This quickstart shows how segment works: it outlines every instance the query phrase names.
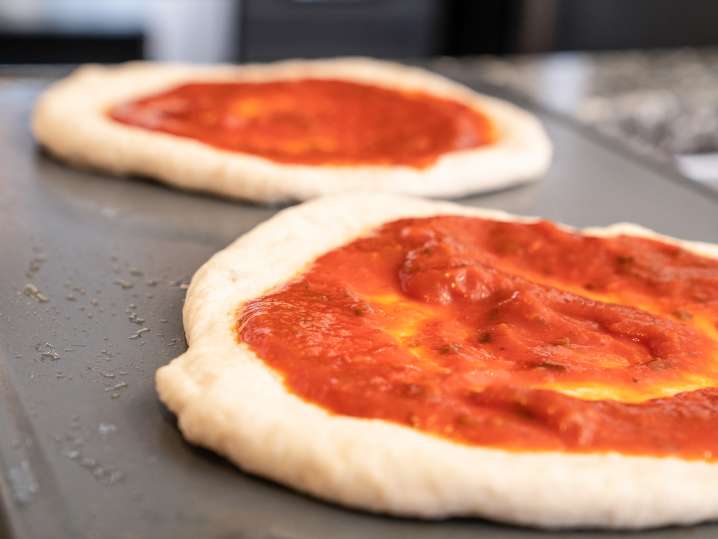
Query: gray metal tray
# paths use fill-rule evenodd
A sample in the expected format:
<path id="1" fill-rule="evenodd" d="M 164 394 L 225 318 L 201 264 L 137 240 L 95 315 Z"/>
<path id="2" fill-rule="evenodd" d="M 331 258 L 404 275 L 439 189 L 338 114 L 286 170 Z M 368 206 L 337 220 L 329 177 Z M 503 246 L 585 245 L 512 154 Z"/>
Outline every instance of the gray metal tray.
<path id="1" fill-rule="evenodd" d="M 363 514 L 329 505 L 243 473 L 212 454 L 184 443 L 170 414 L 158 402 L 153 387 L 154 370 L 185 349 L 180 317 L 185 284 L 196 269 L 212 254 L 277 210 L 181 192 L 141 180 L 129 181 L 73 169 L 46 157 L 36 148 L 28 129 L 28 113 L 42 83 L 14 82 L 0 86 L 0 424 L 0 536 L 26 538 L 252 538 L 273 539 L 394 537 L 398 538 L 469 537 L 531 538 L 550 534 L 467 519 L 431 523 Z M 718 241 L 718 201 L 593 139 L 561 119 L 542 116 L 556 145 L 555 163 L 543 182 L 461 201 L 468 204 L 538 215 L 580 226 L 632 221 L 684 238 Z M 634 538 L 717 537 L 718 526 L 667 529 L 631 534 Z M 562 537 L 607 537 L 615 535 L 597 532 L 563 532 Z"/>

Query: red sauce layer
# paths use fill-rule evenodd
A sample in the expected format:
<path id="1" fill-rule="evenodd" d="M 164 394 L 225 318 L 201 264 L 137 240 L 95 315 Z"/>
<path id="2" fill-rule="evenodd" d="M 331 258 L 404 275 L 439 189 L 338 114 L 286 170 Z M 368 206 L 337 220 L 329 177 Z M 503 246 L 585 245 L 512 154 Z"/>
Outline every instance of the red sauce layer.
<path id="1" fill-rule="evenodd" d="M 718 301 L 718 262 L 659 241 L 629 236 L 598 238 L 565 231 L 550 223 L 517 224 L 467 217 L 443 216 L 390 222 L 371 234 L 325 254 L 295 280 L 240 308 L 236 328 L 239 340 L 249 345 L 266 363 L 282 375 L 289 391 L 336 414 L 390 421 L 462 443 L 517 450 L 616 451 L 630 454 L 673 455 L 699 459 L 718 458 Z"/>
<path id="2" fill-rule="evenodd" d="M 419 168 L 431 165 L 444 153 L 474 148 L 495 142 L 495 130 L 486 116 L 458 102 L 418 92 L 397 91 L 361 83 L 321 79 L 298 80 L 255 83 L 222 82 L 186 84 L 115 107 L 108 112 L 111 119 L 125 124 L 194 139 L 224 150 L 249 153 L 282 163 L 319 165 L 404 165 Z"/>

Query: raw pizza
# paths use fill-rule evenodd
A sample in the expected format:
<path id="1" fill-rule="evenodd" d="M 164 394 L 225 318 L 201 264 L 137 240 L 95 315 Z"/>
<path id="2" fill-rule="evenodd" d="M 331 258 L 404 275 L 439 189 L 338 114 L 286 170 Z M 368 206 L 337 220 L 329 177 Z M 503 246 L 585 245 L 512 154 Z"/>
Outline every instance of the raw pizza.
<path id="1" fill-rule="evenodd" d="M 470 515 L 536 526 L 642 527 L 698 521 L 718 517 L 718 246 L 673 239 L 629 223 L 579 231 L 544 221 L 450 204 L 379 194 L 330 196 L 283 211 L 213 257 L 194 275 L 183 312 L 189 350 L 156 373 L 159 396 L 176 415 L 185 438 L 221 453 L 242 468 L 336 503 L 373 511 L 430 518 Z"/>
<path id="2" fill-rule="evenodd" d="M 37 140 L 57 156 L 72 163 L 100 168 L 114 173 L 143 175 L 180 187 L 258 201 L 301 200 L 344 191 L 383 191 L 431 196 L 457 196 L 503 187 L 537 178 L 549 166 L 551 146 L 536 117 L 504 101 L 478 94 L 463 86 L 425 70 L 370 59 L 346 58 L 330 60 L 306 60 L 242 66 L 206 66 L 152 63 L 130 63 L 114 67 L 86 66 L 54 85 L 41 96 L 34 111 L 33 130 Z"/>

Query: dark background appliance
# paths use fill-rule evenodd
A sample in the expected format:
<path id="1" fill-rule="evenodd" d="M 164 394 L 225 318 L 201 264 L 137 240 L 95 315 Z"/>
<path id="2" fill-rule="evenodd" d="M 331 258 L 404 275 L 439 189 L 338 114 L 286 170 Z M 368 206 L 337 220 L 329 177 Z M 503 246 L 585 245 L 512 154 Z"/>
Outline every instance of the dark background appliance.
<path id="1" fill-rule="evenodd" d="M 444 55 L 508 54 L 548 51 L 670 47 L 718 44 L 714 21 L 718 20 L 718 3 L 712 0 L 677 2 L 670 0 L 456 0 L 151 0 L 144 2 L 137 0 L 4 0 L 0 5 L 0 64 L 110 62 L 144 58 L 207 61 L 262 61 L 293 57 L 308 57 L 363 54 L 380 57 L 415 58 Z M 189 31 L 191 39 L 177 40 Z"/>

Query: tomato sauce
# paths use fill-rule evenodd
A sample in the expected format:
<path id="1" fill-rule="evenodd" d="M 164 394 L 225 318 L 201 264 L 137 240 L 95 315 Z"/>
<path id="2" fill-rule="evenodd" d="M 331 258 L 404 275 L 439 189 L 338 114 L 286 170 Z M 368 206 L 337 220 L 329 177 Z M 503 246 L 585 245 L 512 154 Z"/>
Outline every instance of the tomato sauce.
<path id="1" fill-rule="evenodd" d="M 390 421 L 460 443 L 515 450 L 551 450 L 669 456 L 714 460 L 718 451 L 718 262 L 663 242 L 632 236 L 601 238 L 565 231 L 548 222 L 510 223 L 470 217 L 442 216 L 398 220 L 324 255 L 291 282 L 239 308 L 236 335 L 283 378 L 288 390 L 334 414 Z"/>
<path id="2" fill-rule="evenodd" d="M 458 102 L 415 91 L 399 91 L 361 83 L 324 79 L 303 79 L 298 80 L 267 82 L 200 82 L 184 84 L 163 92 L 116 106 L 108 112 L 110 118 L 124 124 L 193 139 L 223 150 L 247 153 L 281 163 L 305 165 L 400 165 L 421 168 L 429 166 L 445 153 L 476 148 L 496 141 L 496 132 L 490 120 L 478 111 Z"/>

